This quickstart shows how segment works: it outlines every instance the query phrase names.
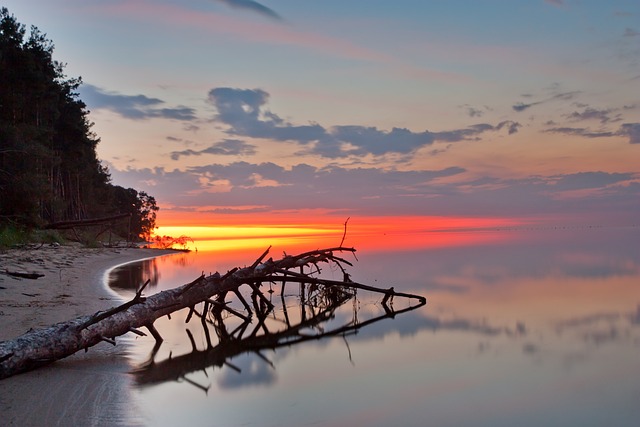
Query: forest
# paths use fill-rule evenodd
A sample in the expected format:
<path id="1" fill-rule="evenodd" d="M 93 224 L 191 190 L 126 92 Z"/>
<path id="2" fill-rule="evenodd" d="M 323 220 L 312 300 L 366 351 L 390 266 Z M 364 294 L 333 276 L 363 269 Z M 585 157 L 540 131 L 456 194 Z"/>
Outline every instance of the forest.
<path id="1" fill-rule="evenodd" d="M 156 213 L 159 209 L 154 198 L 145 192 L 112 184 L 107 166 L 101 164 L 96 151 L 100 139 L 91 129 L 93 123 L 88 119 L 89 111 L 77 92 L 83 80 L 66 76 L 64 70 L 65 64 L 53 59 L 54 43 L 36 27 L 32 25 L 29 32 L 4 6 L 0 11 L 0 232 L 5 228 L 36 229 L 62 223 L 120 216 L 130 218 L 113 224 L 119 235 L 131 240 L 148 240 L 155 226 Z"/>

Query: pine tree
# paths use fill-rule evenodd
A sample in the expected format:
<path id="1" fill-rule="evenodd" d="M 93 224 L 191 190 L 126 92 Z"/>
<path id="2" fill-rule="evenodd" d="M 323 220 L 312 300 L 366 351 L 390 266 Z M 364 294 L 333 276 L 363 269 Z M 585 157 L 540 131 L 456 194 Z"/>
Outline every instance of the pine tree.
<path id="1" fill-rule="evenodd" d="M 157 206 L 154 198 L 145 193 L 112 185 L 108 171 L 98 160 L 96 149 L 100 140 L 92 131 L 86 105 L 79 98 L 77 90 L 82 83 L 81 78 L 68 78 L 64 73 L 64 65 L 53 59 L 54 45 L 37 27 L 32 26 L 28 36 L 25 28 L 4 6 L 0 11 L 0 223 L 9 221 L 31 227 L 58 221 L 87 219 L 118 213 L 132 213 L 132 232 L 135 237 L 148 238 L 155 227 Z"/>

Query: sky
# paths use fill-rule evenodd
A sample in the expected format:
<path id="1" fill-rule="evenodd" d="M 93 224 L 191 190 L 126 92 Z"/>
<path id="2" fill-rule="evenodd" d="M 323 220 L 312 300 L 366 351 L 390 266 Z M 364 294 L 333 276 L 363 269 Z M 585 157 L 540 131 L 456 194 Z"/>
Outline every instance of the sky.
<path id="1" fill-rule="evenodd" d="M 445 1 L 401 0 L 260 0 L 4 0 L 3 5 L 28 27 L 34 24 L 56 44 L 54 58 L 65 63 L 68 77 L 83 77 L 79 95 L 89 108 L 94 132 L 101 138 L 97 155 L 109 169 L 114 184 L 146 191 L 157 199 L 159 225 L 327 221 L 342 224 L 346 218 L 476 218 L 479 223 L 544 221 L 558 224 L 637 225 L 640 212 L 640 3 L 636 0 L 449 0 Z"/>

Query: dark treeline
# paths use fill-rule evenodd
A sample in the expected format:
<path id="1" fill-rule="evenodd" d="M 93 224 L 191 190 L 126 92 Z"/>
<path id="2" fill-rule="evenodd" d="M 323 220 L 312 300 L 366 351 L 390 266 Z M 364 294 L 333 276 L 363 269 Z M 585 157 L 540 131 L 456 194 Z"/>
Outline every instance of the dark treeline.
<path id="1" fill-rule="evenodd" d="M 82 82 L 80 78 L 68 78 L 64 73 L 64 64 L 52 59 L 54 44 L 33 25 L 29 33 L 6 8 L 1 8 L 0 16 L 0 227 L 9 223 L 26 227 L 40 227 L 49 223 L 109 216 L 124 213 L 132 213 L 131 222 L 122 226 L 122 233 L 146 239 L 155 227 L 155 214 L 158 209 L 154 198 L 143 192 L 112 185 L 107 168 L 101 165 L 95 150 L 100 139 L 92 131 L 86 106 L 79 98 L 77 90 Z"/>

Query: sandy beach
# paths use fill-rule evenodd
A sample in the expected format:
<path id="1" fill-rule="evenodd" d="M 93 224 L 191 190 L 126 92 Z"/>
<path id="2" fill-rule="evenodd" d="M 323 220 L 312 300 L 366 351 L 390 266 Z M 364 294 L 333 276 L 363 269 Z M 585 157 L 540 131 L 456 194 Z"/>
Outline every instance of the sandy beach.
<path id="1" fill-rule="evenodd" d="M 39 248 L 15 249 L 0 252 L 0 340 L 7 340 L 19 336 L 31 328 L 39 328 L 118 305 L 123 301 L 104 286 L 105 273 L 114 266 L 136 260 L 173 253 L 174 252 L 149 249 L 92 249 L 72 245 L 56 246 L 45 245 Z M 126 356 L 126 344 L 122 343 L 114 347 L 102 342 L 85 353 L 81 352 L 43 368 L 0 381 L 0 412 L 3 425 L 15 426 L 72 425 L 92 426 L 145 425 L 145 421 L 136 416 L 136 405 L 130 395 L 130 381 Z M 36 280 L 7 275 L 5 271 L 44 274 Z"/>

